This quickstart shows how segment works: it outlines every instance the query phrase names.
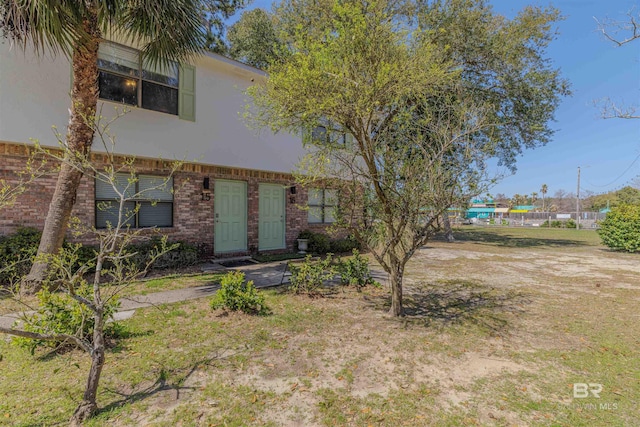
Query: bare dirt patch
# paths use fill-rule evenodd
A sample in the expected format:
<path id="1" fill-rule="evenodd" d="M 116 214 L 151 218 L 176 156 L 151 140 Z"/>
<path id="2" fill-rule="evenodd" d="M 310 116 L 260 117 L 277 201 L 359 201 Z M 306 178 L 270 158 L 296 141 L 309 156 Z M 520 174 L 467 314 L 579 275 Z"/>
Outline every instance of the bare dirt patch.
<path id="1" fill-rule="evenodd" d="M 107 409 L 91 425 L 370 426 L 492 426 L 533 425 L 583 426 L 640 425 L 640 354 L 640 324 L 637 311 L 639 259 L 604 250 L 590 239 L 521 235 L 513 243 L 507 235 L 486 233 L 465 235 L 458 243 L 435 242 L 418 252 L 407 267 L 405 301 L 407 316 L 399 320 L 388 316 L 389 290 L 368 288 L 361 294 L 350 289 L 333 289 L 320 299 L 267 291 L 267 301 L 274 313 L 270 316 L 224 315 L 211 311 L 205 299 L 164 308 L 141 310 L 124 323 L 135 332 L 153 331 L 123 341 L 118 351 L 110 354 L 100 401 Z M 19 379 L 12 369 L 33 372 L 29 381 L 47 381 L 47 374 L 75 362 L 51 360 L 41 372 L 25 357 L 3 347 L 8 384 Z M 574 399 L 573 383 L 599 383 L 604 387 L 600 399 Z M 64 381 L 61 389 L 52 388 L 57 408 L 73 406 Z M 23 397 L 32 407 L 47 406 L 33 391 Z M 65 420 L 57 414 L 35 419 L 42 425 Z M 21 398 L 20 388 L 0 389 L 15 402 Z"/>

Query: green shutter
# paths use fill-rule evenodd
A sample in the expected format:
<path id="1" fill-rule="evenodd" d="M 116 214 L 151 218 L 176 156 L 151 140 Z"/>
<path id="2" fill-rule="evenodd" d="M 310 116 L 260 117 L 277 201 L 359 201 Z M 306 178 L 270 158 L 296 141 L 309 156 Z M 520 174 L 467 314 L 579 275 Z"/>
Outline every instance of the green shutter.
<path id="1" fill-rule="evenodd" d="M 179 80 L 179 97 L 178 114 L 180 119 L 192 121 L 196 121 L 195 110 L 195 94 L 196 84 L 195 80 L 196 78 L 195 67 L 187 64 L 182 64 L 180 67 Z"/>

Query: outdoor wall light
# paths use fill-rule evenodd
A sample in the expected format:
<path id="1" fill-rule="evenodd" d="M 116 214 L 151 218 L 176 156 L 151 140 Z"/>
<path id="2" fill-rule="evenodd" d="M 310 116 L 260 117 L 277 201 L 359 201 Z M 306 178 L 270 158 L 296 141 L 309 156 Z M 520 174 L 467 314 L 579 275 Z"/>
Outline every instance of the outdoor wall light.
<path id="1" fill-rule="evenodd" d="M 208 177 L 204 177 L 203 182 L 202 188 L 203 188 L 201 195 L 201 200 L 203 201 L 207 201 L 211 200 L 210 182 L 210 178 Z"/>

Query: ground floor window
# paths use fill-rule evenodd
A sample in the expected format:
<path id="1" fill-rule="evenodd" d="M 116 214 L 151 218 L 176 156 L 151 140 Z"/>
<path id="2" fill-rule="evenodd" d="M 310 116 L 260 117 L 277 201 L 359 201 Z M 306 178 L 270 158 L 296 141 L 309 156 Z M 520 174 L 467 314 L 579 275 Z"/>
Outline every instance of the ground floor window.
<path id="1" fill-rule="evenodd" d="M 309 189 L 308 206 L 309 207 L 308 214 L 308 223 L 335 223 L 334 210 L 337 204 L 337 191 L 330 189 Z"/>
<path id="2" fill-rule="evenodd" d="M 118 193 L 126 195 L 122 215 L 122 221 L 124 225 L 132 228 L 155 227 L 173 227 L 173 178 L 149 175 L 138 175 L 133 177 L 129 174 L 117 174 L 115 186 L 97 179 L 95 183 L 95 220 L 96 228 L 106 228 L 109 224 L 116 225 L 118 221 L 120 197 Z"/>

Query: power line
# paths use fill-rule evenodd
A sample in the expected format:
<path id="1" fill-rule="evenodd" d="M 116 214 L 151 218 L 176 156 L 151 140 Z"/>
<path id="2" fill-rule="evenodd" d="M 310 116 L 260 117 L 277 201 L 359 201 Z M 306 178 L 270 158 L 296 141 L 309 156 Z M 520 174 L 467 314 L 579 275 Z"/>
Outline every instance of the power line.
<path id="1" fill-rule="evenodd" d="M 592 183 L 585 179 L 586 182 L 590 185 L 594 187 L 607 187 L 615 183 L 627 173 L 640 158 L 640 154 L 638 154 L 631 163 L 619 176 L 609 183 L 604 185 L 597 185 Z"/>

